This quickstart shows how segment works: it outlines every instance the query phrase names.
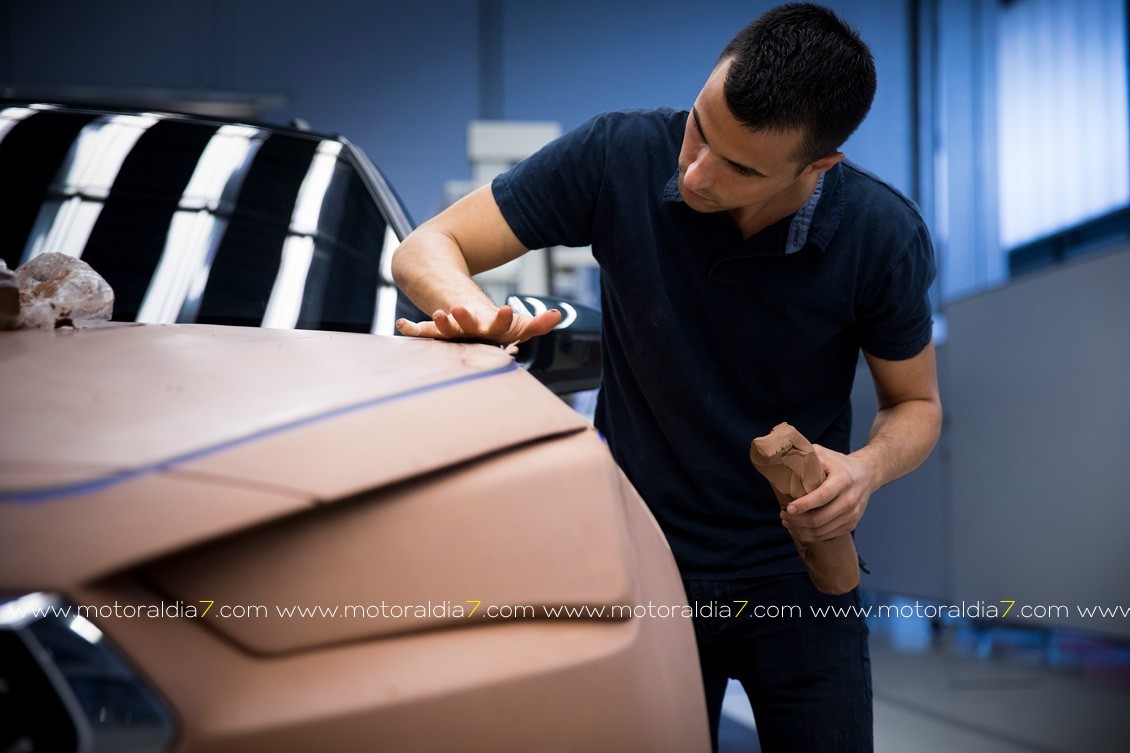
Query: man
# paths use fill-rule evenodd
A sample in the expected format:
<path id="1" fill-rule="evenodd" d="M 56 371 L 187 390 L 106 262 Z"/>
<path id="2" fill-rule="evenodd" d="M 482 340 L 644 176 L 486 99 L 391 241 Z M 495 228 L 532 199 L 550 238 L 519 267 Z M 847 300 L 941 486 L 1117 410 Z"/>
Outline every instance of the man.
<path id="1" fill-rule="evenodd" d="M 514 342 L 546 333 L 560 320 L 555 310 L 529 318 L 490 301 L 468 277 L 546 245 L 590 245 L 601 267 L 604 375 L 595 418 L 615 457 L 656 515 L 673 549 L 692 603 L 730 606 L 731 615 L 695 619 L 714 745 L 727 678 L 740 679 L 751 699 L 763 751 L 854 751 L 871 749 L 871 690 L 866 625 L 857 617 L 816 616 L 810 609 L 859 605 L 857 590 L 840 597 L 821 595 L 811 584 L 788 533 L 811 543 L 855 530 L 875 489 L 920 465 L 937 440 L 941 419 L 927 291 L 935 273 L 930 241 L 917 210 L 895 190 L 845 160 L 838 149 L 867 113 L 876 87 L 869 48 L 831 11 L 808 3 L 773 9 L 741 31 L 726 48 L 689 112 L 637 111 L 599 115 L 422 226 L 399 248 L 392 266 L 397 283 L 433 320 L 397 323 L 402 335 Z M 780 511 L 771 489 L 749 463 L 749 442 L 786 420 L 813 441 L 828 478 L 819 488 Z M 849 454 L 850 392 L 861 348 L 874 378 L 880 407 L 866 445 Z M 785 607 L 787 616 L 770 619 L 754 605 Z M 733 617 L 744 601 L 750 611 Z"/>

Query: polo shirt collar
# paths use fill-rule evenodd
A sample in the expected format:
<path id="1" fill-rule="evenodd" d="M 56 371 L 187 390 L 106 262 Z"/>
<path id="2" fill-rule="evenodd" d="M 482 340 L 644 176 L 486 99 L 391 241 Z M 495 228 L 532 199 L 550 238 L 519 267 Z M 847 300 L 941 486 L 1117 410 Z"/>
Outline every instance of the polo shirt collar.
<path id="1" fill-rule="evenodd" d="M 838 163 L 821 175 L 815 189 L 806 203 L 792 216 L 787 237 L 785 254 L 799 252 L 809 241 L 820 250 L 824 251 L 839 225 L 843 212 L 843 188 L 842 165 Z M 664 186 L 663 199 L 668 202 L 684 203 L 678 188 L 678 170 Z"/>
<path id="2" fill-rule="evenodd" d="M 840 223 L 844 212 L 844 169 L 842 163 L 838 163 L 822 174 L 817 188 L 810 199 L 794 218 L 789 235 L 791 248 L 794 230 L 798 222 L 811 205 L 811 212 L 804 222 L 803 236 L 795 250 L 799 250 L 806 242 L 812 244 L 822 252 L 826 250 Z"/>

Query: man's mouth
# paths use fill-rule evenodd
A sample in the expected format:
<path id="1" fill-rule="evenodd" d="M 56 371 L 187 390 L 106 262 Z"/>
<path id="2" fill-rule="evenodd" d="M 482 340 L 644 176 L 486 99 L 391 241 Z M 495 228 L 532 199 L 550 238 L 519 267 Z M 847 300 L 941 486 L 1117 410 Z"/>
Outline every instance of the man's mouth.
<path id="1" fill-rule="evenodd" d="M 713 199 L 709 197 L 694 191 L 686 186 L 684 182 L 680 181 L 680 189 L 685 201 L 689 198 L 700 202 L 713 203 Z"/>

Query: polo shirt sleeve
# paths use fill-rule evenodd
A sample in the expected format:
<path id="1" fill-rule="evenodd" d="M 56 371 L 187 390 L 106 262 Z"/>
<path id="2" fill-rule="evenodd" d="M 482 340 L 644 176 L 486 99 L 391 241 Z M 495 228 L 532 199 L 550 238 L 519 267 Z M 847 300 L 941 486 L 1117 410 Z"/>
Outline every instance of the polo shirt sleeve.
<path id="1" fill-rule="evenodd" d="M 929 289 L 937 273 L 931 242 L 924 223 L 919 222 L 908 243 L 887 272 L 879 277 L 866 301 L 857 313 L 856 323 L 862 349 L 876 357 L 886 360 L 904 360 L 919 354 L 932 339 L 932 310 L 929 298 Z"/>
<path id="2" fill-rule="evenodd" d="M 524 246 L 533 249 L 557 245 L 577 247 L 591 245 L 593 223 L 604 174 L 606 131 L 604 116 L 597 116 L 547 145 L 503 174 L 495 178 L 492 184 L 493 195 L 507 223 Z"/>

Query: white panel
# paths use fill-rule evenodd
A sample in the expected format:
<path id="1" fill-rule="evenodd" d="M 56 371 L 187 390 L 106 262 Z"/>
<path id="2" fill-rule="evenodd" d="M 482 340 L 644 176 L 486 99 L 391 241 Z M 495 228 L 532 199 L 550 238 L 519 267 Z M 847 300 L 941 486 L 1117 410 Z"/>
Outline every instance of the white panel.
<path id="1" fill-rule="evenodd" d="M 1002 7 L 999 28 L 998 96 L 1000 219 L 1000 242 L 1006 249 L 1079 223 L 1130 203 L 1130 129 L 1128 125 L 1126 19 L 1123 0 L 1018 0 Z"/>
<path id="2" fill-rule="evenodd" d="M 1130 528 L 1130 462 L 1130 298 L 1124 294 L 1130 275 L 1130 248 L 1108 254 L 1089 256 L 947 306 L 951 330 L 945 398 L 951 541 L 956 600 L 995 602 L 1006 598 L 1022 605 L 1066 606 L 1067 616 L 1042 621 L 1130 637 L 1130 620 L 1082 616 L 1079 608 L 1126 605 L 1130 554 L 1125 537 Z"/>

